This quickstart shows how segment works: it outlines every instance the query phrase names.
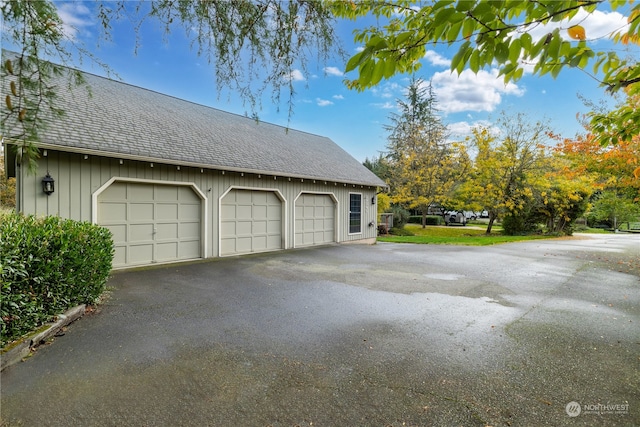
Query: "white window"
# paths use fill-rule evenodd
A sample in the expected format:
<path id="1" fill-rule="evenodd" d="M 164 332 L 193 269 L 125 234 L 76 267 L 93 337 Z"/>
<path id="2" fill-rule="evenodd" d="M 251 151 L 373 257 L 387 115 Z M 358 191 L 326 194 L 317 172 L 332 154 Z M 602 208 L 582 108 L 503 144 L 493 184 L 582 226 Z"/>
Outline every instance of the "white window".
<path id="1" fill-rule="evenodd" d="M 362 194 L 356 193 L 350 193 L 349 214 L 349 234 L 356 234 L 362 232 Z"/>

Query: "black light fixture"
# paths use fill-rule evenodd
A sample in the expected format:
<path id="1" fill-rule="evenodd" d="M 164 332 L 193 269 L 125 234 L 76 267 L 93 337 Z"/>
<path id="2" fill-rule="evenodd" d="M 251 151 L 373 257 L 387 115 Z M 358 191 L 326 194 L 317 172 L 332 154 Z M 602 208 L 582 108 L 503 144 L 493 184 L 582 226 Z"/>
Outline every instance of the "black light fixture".
<path id="1" fill-rule="evenodd" d="M 42 180 L 42 184 L 43 192 L 48 196 L 54 192 L 55 190 L 55 181 L 50 175 L 48 171 L 46 175 Z"/>
<path id="2" fill-rule="evenodd" d="M 371 204 L 374 205 L 376 204 L 376 196 L 373 196 L 371 199 Z"/>

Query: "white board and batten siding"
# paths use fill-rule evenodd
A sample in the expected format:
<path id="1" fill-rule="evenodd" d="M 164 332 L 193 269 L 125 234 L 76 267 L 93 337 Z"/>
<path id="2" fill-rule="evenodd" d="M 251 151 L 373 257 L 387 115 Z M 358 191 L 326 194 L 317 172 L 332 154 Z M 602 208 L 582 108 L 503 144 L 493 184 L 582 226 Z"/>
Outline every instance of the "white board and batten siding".
<path id="1" fill-rule="evenodd" d="M 376 234 L 376 206 L 372 201 L 376 193 L 376 187 L 320 181 L 187 167 L 48 150 L 47 155 L 39 159 L 37 173 L 28 173 L 25 168 L 17 168 L 21 177 L 17 191 L 18 209 L 26 214 L 51 215 L 102 224 L 112 231 L 116 248 L 115 267 L 121 267 L 277 250 L 340 242 L 374 241 Z M 354 218 L 350 210 L 353 194 L 361 194 L 360 228 L 349 227 Z M 56 191 L 48 197 L 42 191 L 41 179 L 48 171 L 55 180 Z"/>

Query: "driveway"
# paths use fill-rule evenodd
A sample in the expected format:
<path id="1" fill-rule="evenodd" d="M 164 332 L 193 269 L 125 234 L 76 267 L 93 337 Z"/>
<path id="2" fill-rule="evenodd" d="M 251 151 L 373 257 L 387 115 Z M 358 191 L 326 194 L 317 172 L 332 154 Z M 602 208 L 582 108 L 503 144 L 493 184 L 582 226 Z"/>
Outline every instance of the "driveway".
<path id="1" fill-rule="evenodd" d="M 385 244 L 371 246 L 339 245 L 116 273 L 110 280 L 111 298 L 96 312 L 70 325 L 63 336 L 40 348 L 32 357 L 2 372 L 2 419 L 6 425 L 46 426 L 409 426 L 640 425 L 640 236 L 613 234 L 516 243 L 487 247 Z"/>

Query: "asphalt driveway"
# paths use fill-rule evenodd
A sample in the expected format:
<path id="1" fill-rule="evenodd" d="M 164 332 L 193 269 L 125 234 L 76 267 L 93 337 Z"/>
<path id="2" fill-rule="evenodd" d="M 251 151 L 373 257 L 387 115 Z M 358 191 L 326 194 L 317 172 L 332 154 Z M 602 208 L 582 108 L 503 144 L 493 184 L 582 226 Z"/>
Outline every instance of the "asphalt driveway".
<path id="1" fill-rule="evenodd" d="M 34 356 L 3 371 L 1 378 L 1 414 L 4 425 L 47 426 L 407 426 L 640 425 L 640 236 L 611 234 L 478 247 L 391 244 L 332 246 L 117 273 L 111 278 L 112 296 L 98 311 L 70 325 L 63 335 L 38 350 Z"/>

